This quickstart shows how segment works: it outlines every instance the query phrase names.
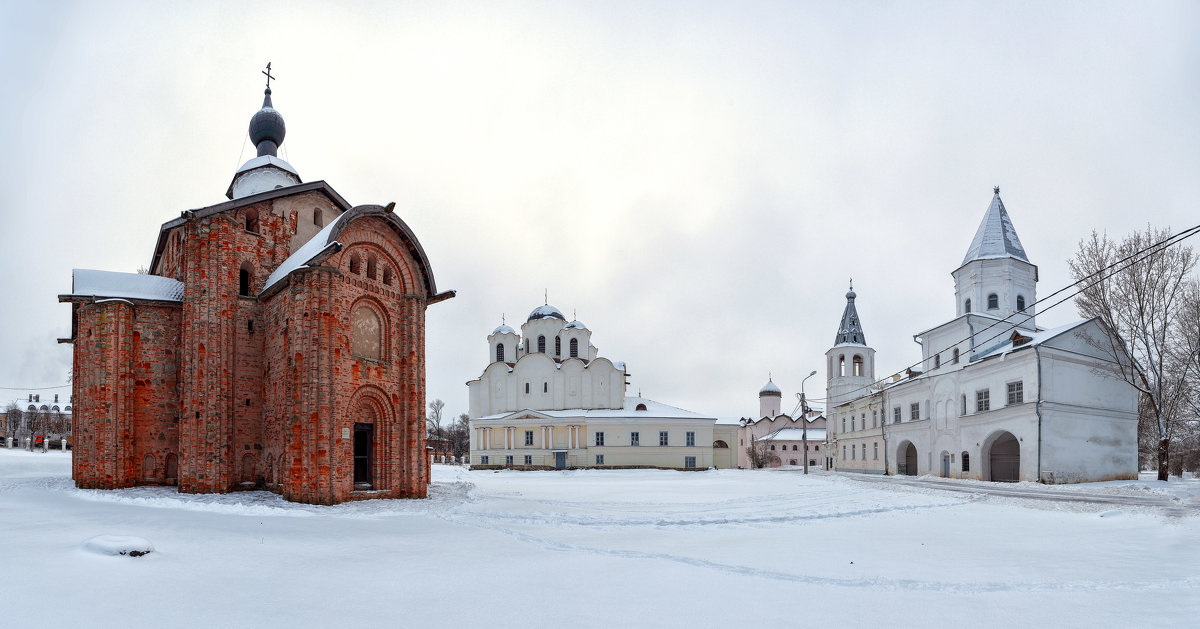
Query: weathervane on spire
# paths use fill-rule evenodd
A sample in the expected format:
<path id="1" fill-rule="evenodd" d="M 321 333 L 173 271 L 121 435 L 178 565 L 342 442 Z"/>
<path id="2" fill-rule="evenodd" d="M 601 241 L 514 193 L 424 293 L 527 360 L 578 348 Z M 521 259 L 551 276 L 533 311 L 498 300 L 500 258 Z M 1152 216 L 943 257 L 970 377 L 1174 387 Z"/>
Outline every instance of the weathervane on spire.
<path id="1" fill-rule="evenodd" d="M 266 82 L 266 87 L 269 91 L 270 87 L 270 81 L 275 78 L 270 74 L 271 68 L 271 62 L 268 62 L 266 68 L 267 69 L 261 72 L 267 77 Z"/>
<path id="2" fill-rule="evenodd" d="M 852 291 L 853 291 L 853 280 L 851 276 L 849 284 L 849 290 Z"/>
<path id="3" fill-rule="evenodd" d="M 506 324 L 505 315 L 506 314 L 502 313 L 502 324 Z"/>

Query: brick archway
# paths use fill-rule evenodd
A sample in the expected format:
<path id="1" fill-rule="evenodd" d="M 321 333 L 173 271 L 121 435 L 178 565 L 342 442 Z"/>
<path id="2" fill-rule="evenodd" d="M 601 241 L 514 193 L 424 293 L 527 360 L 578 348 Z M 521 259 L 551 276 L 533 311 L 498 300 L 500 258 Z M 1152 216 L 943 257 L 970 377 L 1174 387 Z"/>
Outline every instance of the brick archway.
<path id="1" fill-rule="evenodd" d="M 394 489 L 397 470 L 397 424 L 386 394 L 378 387 L 367 385 L 359 388 L 351 398 L 348 413 L 343 422 L 343 428 L 348 429 L 350 437 L 345 446 L 345 456 L 347 460 L 348 480 L 355 489 L 387 490 Z"/>

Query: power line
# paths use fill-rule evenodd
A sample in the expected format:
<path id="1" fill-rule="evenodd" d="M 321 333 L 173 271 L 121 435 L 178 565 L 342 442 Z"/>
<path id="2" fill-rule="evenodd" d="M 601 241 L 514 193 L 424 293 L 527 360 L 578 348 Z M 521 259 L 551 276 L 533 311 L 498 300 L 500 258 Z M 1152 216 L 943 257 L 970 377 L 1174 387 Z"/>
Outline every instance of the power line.
<path id="1" fill-rule="evenodd" d="M 38 387 L 0 387 L 0 390 L 29 391 L 51 390 L 56 389 L 68 388 L 72 386 L 70 383 L 58 386 Z"/>
<path id="2" fill-rule="evenodd" d="M 1048 311 L 1101 282 L 1122 269 L 1113 270 L 1120 265 L 1130 262 L 1125 268 L 1141 261 L 1141 259 L 1155 254 L 1160 250 L 1179 243 L 1200 233 L 1200 224 L 1176 233 L 1168 238 L 1152 244 L 1086 276 L 1028 305 L 1027 309 L 1047 301 L 1068 290 L 1112 270 L 1113 272 L 1075 291 L 1041 310 L 1040 314 Z M 1025 317 L 1024 323 L 1035 316 L 1018 311 L 994 322 L 976 333 L 937 351 L 934 355 L 944 352 L 990 329 L 1006 322 L 1011 318 L 1019 315 Z M 851 396 L 865 390 L 872 390 L 876 384 L 923 364 L 929 359 L 924 358 L 884 378 L 850 391 L 846 395 Z M 1006 328 L 982 341 L 981 346 L 1009 332 L 1013 328 Z M 813 402 L 828 402 L 828 398 L 812 398 Z"/>

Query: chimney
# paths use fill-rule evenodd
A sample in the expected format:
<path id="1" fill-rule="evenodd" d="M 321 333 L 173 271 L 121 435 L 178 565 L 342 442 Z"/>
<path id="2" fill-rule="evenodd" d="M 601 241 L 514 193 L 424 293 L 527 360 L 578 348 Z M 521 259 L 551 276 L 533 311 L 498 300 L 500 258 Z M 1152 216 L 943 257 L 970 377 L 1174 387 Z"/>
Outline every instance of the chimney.
<path id="1" fill-rule="evenodd" d="M 34 402 L 40 402 L 40 394 L 36 394 L 34 397 Z"/>
<path id="2" fill-rule="evenodd" d="M 55 394 L 54 397 L 54 403 L 58 403 L 59 399 L 59 394 Z"/>

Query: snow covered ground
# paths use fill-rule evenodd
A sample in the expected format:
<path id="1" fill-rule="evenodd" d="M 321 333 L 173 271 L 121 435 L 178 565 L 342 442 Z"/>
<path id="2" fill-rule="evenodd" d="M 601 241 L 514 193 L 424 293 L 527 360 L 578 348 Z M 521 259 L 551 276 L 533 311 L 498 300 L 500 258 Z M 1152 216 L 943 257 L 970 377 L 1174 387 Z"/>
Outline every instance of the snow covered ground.
<path id="1" fill-rule="evenodd" d="M 0 450 L 0 627 L 133 627 L 318 626 L 598 627 L 911 626 L 945 623 L 969 626 L 1193 626 L 1200 613 L 1200 519 L 1194 507 L 1200 485 L 1195 479 L 1157 489 L 1152 480 L 1066 488 L 1064 492 L 1168 496 L 1184 508 L 1055 502 L 951 491 L 790 470 L 681 472 L 638 470 L 546 472 L 476 472 L 435 465 L 431 499 L 422 501 L 369 501 L 330 507 L 296 506 L 265 492 L 186 497 L 166 488 L 78 491 L 69 480 L 69 454 Z M 112 554 L 124 544 L 154 549 L 142 557 Z"/>

